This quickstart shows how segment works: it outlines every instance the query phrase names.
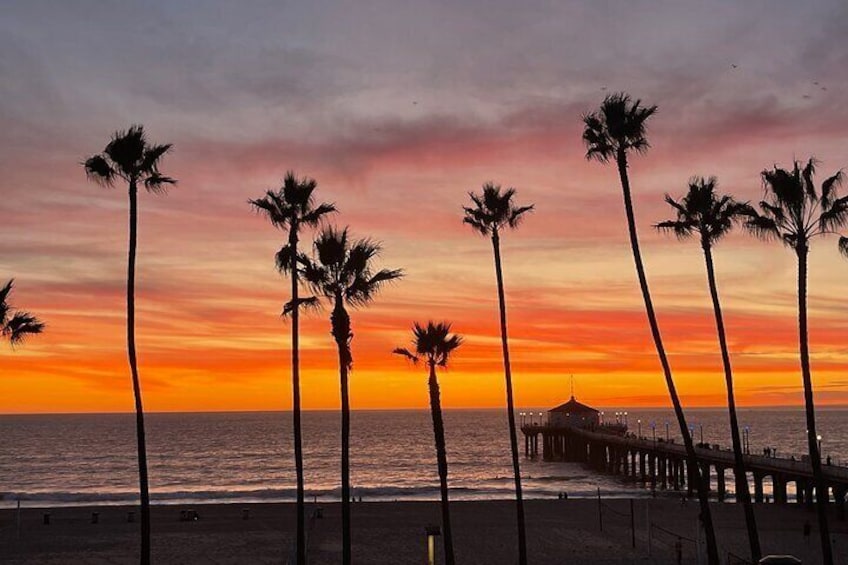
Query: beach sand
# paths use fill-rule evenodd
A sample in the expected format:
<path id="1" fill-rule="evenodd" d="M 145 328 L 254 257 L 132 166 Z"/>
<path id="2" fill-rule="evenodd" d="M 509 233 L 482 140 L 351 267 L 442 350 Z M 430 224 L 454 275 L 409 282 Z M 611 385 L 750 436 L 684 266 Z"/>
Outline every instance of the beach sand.
<path id="1" fill-rule="evenodd" d="M 631 548 L 630 501 L 622 499 L 603 501 L 603 528 L 601 532 L 597 500 L 526 500 L 529 561 L 536 565 L 567 563 L 585 564 L 676 563 L 675 537 L 659 529 L 663 528 L 694 540 L 697 535 L 697 504 L 668 498 L 634 500 L 636 548 Z M 198 563 L 284 563 L 292 548 L 294 517 L 293 504 L 211 504 L 205 505 L 153 507 L 153 562 L 157 564 Z M 127 512 L 133 508 L 104 506 L 51 508 L 50 525 L 42 524 L 44 509 L 23 507 L 19 538 L 17 534 L 15 510 L 0 510 L 0 562 L 15 564 L 53 564 L 78 563 L 111 564 L 138 563 L 138 523 L 127 523 Z M 441 522 L 438 502 L 365 502 L 352 504 L 353 554 L 356 564 L 423 564 L 426 553 L 424 526 Z M 463 564 L 508 564 L 517 562 L 514 505 L 511 501 L 454 502 L 451 506 L 457 562 Z M 814 512 L 798 506 L 759 505 L 757 511 L 763 546 L 767 553 L 793 553 L 808 563 L 820 563 Z M 313 521 L 309 542 L 310 565 L 336 564 L 341 561 L 340 504 L 319 502 L 324 517 Z M 728 551 L 740 556 L 747 556 L 745 532 L 741 509 L 735 504 L 712 504 L 725 563 Z M 848 563 L 848 524 L 832 519 L 837 563 Z M 683 563 L 695 563 L 694 542 L 681 539 Z M 198 522 L 180 522 L 180 510 L 188 508 L 199 512 Z M 647 516 L 654 525 L 649 556 Z M 812 535 L 806 540 L 802 532 L 805 521 L 812 525 Z M 99 523 L 91 524 L 91 511 L 99 512 Z M 243 509 L 249 509 L 249 520 L 243 520 Z M 317 506 L 309 503 L 309 513 Z"/>

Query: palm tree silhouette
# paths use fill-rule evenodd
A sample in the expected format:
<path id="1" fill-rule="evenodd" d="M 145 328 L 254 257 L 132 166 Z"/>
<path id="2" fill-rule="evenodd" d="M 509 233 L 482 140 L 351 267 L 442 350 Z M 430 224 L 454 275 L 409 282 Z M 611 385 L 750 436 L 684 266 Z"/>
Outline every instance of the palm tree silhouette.
<path id="1" fill-rule="evenodd" d="M 112 187 L 118 180 L 127 183 L 129 198 L 129 230 L 127 287 L 127 348 L 135 402 L 141 508 L 141 564 L 150 564 L 150 506 L 143 407 L 140 382 L 137 365 L 135 338 L 135 299 L 134 295 L 138 220 L 137 202 L 139 186 L 143 186 L 147 192 L 159 194 L 165 193 L 168 186 L 176 184 L 176 180 L 159 172 L 161 158 L 171 150 L 172 144 L 149 144 L 142 125 L 134 125 L 125 131 L 116 131 L 102 153 L 88 158 L 83 164 L 88 179 L 106 187 Z"/>
<path id="2" fill-rule="evenodd" d="M 402 271 L 383 269 L 375 271 L 372 262 L 381 250 L 381 245 L 366 239 L 350 241 L 348 227 L 341 230 L 327 226 L 317 236 L 314 242 L 314 259 L 301 257 L 304 278 L 316 294 L 328 300 L 334 306 L 330 318 L 332 335 L 338 350 L 341 398 L 341 466 L 343 546 L 343 565 L 351 565 L 350 482 L 350 412 L 348 379 L 353 361 L 351 347 L 353 336 L 350 317 L 346 306 L 359 307 L 369 304 L 383 285 L 402 277 Z M 314 297 L 308 299 L 309 305 L 318 305 L 318 299 Z"/>
<path id="3" fill-rule="evenodd" d="M 469 193 L 473 206 L 463 207 L 465 215 L 463 221 L 484 236 L 490 236 L 493 248 L 499 305 L 501 338 L 507 398 L 507 406 L 511 451 L 516 497 L 520 565 L 526 565 L 527 561 L 525 521 L 520 472 L 511 369 L 508 344 L 506 310 L 500 248 L 500 234 L 503 229 L 517 229 L 525 214 L 533 210 L 533 205 L 517 207 L 513 201 L 516 190 L 511 187 L 501 193 L 501 186 L 488 183 L 483 186 L 482 194 Z"/>
<path id="4" fill-rule="evenodd" d="M 446 565 L 455 565 L 449 504 L 448 485 L 448 468 L 444 430 L 440 399 L 440 390 L 435 367 L 446 367 L 452 354 L 464 341 L 458 334 L 451 334 L 451 324 L 446 322 L 435 323 L 429 320 L 426 327 L 415 322 L 413 326 L 413 349 L 397 348 L 392 352 L 403 356 L 416 363 L 423 359 L 429 372 L 428 384 L 436 450 L 438 471 L 440 484 L 443 539 Z"/>
<path id="5" fill-rule="evenodd" d="M 293 171 L 287 171 L 281 187 L 276 191 L 267 191 L 264 197 L 248 201 L 256 211 L 265 215 L 273 226 L 288 232 L 288 241 L 277 253 L 275 258 L 278 271 L 291 277 L 291 299 L 284 307 L 284 313 L 291 316 L 292 322 L 291 347 L 292 381 L 292 402 L 293 434 L 296 476 L 296 565 L 306 565 L 304 475 L 302 441 L 299 357 L 299 311 L 303 300 L 299 298 L 298 255 L 299 233 L 302 227 L 316 227 L 325 216 L 336 211 L 335 205 L 327 203 L 315 204 L 313 193 L 317 187 L 317 182 L 310 178 L 298 179 Z"/>
<path id="6" fill-rule="evenodd" d="M 13 307 L 8 300 L 14 286 L 14 279 L 7 282 L 0 290 L 0 337 L 7 341 L 13 348 L 18 345 L 23 343 L 28 336 L 42 333 L 45 327 L 44 323 L 28 312 L 19 310 Z"/>
<path id="7" fill-rule="evenodd" d="M 764 239 L 779 239 L 785 245 L 795 251 L 798 262 L 798 303 L 800 360 L 804 392 L 809 454 L 816 488 L 817 511 L 824 564 L 831 565 L 833 561 L 827 514 L 828 491 L 823 478 L 820 453 L 818 447 L 809 353 L 807 314 L 807 273 L 810 242 L 814 237 L 831 233 L 848 222 L 848 197 L 837 198 L 837 189 L 842 180 L 841 171 L 826 179 L 818 191 L 813 181 L 817 162 L 811 158 L 803 165 L 795 160 L 791 170 L 775 167 L 761 173 L 765 190 L 764 200 L 759 203 L 762 214 L 749 207 L 745 226 L 754 234 Z"/>
<path id="8" fill-rule="evenodd" d="M 700 517 L 705 531 L 709 565 L 717 565 L 719 560 L 714 527 L 709 504 L 708 478 L 699 469 L 697 457 L 667 358 L 652 301 L 639 246 L 628 174 L 628 153 L 633 152 L 640 154 L 646 152 L 650 146 L 646 134 L 646 122 L 657 110 L 656 106 L 643 107 L 640 100 L 633 101 L 626 93 L 617 93 L 606 96 L 599 110 L 582 116 L 585 126 L 582 138 L 587 148 L 586 157 L 607 164 L 612 158 L 616 162 L 622 188 L 631 246 L 639 282 L 653 339 L 686 450 L 689 468 L 698 479 L 697 489 L 700 507 Z"/>
<path id="9" fill-rule="evenodd" d="M 756 563 L 762 557 L 757 528 L 745 467 L 735 401 L 732 370 L 721 307 L 715 277 L 712 247 L 731 231 L 735 223 L 746 215 L 748 206 L 734 200 L 731 196 L 716 194 L 717 181 L 716 177 L 694 177 L 689 180 L 688 192 L 679 202 L 668 195 L 664 198 L 676 213 L 676 219 L 660 222 L 656 226 L 659 230 L 673 233 L 680 239 L 698 236 L 705 258 L 708 283 L 712 302 L 725 377 L 734 457 L 734 470 L 737 498 L 741 501 L 744 511 L 752 561 Z"/>

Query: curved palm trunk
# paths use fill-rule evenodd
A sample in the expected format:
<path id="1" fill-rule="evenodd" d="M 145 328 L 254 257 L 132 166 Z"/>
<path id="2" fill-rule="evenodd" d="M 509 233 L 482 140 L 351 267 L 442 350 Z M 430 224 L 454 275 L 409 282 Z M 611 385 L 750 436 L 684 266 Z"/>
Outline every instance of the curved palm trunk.
<path id="1" fill-rule="evenodd" d="M 734 470 L 737 498 L 743 505 L 752 561 L 756 563 L 762 556 L 755 516 L 745 468 L 736 408 L 731 363 L 728 350 L 723 317 L 718 294 L 711 248 L 708 242 L 702 241 L 702 247 L 704 251 L 710 292 L 712 301 L 725 376 L 734 456 Z"/>
<path id="2" fill-rule="evenodd" d="M 508 345 L 506 310 L 498 232 L 494 231 L 492 236 L 499 303 L 501 337 L 506 386 L 508 419 L 512 462 L 515 486 L 519 552 L 519 565 L 526 565 L 527 559 L 525 521 L 519 460 L 512 381 L 511 368 Z"/>
<path id="3" fill-rule="evenodd" d="M 296 565 L 306 565 L 305 514 L 304 477 L 302 445 L 301 410 L 299 364 L 299 304 L 297 260 L 297 225 L 292 225 L 289 237 L 289 242 L 292 249 L 292 254 L 290 267 L 291 271 L 292 319 L 292 351 L 291 355 L 292 369 L 292 385 L 294 449 L 296 473 Z"/>
<path id="4" fill-rule="evenodd" d="M 816 426 L 808 343 L 807 312 L 806 296 L 807 292 L 807 272 L 808 248 L 804 245 L 796 248 L 798 259 L 798 301 L 800 357 L 803 381 L 809 453 L 816 490 L 816 505 L 822 551 L 822 564 L 827 565 L 833 565 L 833 559 L 827 514 L 827 507 L 829 496 L 823 475 L 821 464 L 821 455 L 818 448 Z"/>
<path id="5" fill-rule="evenodd" d="M 350 348 L 350 341 L 352 337 L 350 318 L 344 307 L 342 295 L 336 295 L 334 307 L 331 317 L 332 333 L 338 349 L 340 377 L 341 399 L 341 474 L 343 565 L 350 565 L 351 561 L 350 466 L 349 450 L 350 436 L 350 411 L 348 385 L 348 377 L 352 359 Z"/>
<path id="6" fill-rule="evenodd" d="M 127 337 L 128 359 L 131 372 L 135 406 L 141 512 L 141 547 L 140 564 L 149 565 L 151 561 L 150 518 L 150 506 L 144 416 L 141 390 L 137 364 L 137 360 L 135 340 L 135 309 L 134 298 L 138 216 L 137 211 L 137 186 L 134 180 L 129 183 L 129 238 L 127 284 Z"/>
<path id="7" fill-rule="evenodd" d="M 619 151 L 617 155 L 617 165 L 623 192 L 630 242 L 641 290 L 652 335 L 676 417 L 684 443 L 689 467 L 695 470 L 695 474 L 698 478 L 697 490 L 700 508 L 700 519 L 705 531 L 709 565 L 719 565 L 719 559 L 714 526 L 709 505 L 708 477 L 700 471 L 696 454 L 676 388 L 663 344 L 650 293 L 639 246 L 627 169 L 626 153 Z"/>
<path id="8" fill-rule="evenodd" d="M 448 468 L 446 452 L 446 446 L 440 401 L 440 392 L 434 363 L 430 363 L 430 371 L 428 383 L 435 441 L 438 471 L 440 483 L 442 522 L 442 530 L 446 565 L 455 565 L 449 504 L 448 485 Z"/>

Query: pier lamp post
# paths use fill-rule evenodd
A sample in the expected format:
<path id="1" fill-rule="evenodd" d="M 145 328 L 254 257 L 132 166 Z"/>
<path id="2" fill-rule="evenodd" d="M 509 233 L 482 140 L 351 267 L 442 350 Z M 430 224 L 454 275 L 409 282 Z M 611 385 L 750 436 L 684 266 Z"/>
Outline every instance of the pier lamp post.
<path id="1" fill-rule="evenodd" d="M 627 415 L 628 417 L 628 413 L 625 411 L 623 414 L 624 418 L 624 423 L 626 427 L 628 423 Z"/>
<path id="2" fill-rule="evenodd" d="M 440 536 L 441 534 L 439 526 L 427 526 L 425 529 L 425 534 L 427 539 L 428 565 L 435 565 L 436 562 L 435 537 Z"/>
<path id="3" fill-rule="evenodd" d="M 744 428 L 743 445 L 744 453 L 750 455 L 750 447 L 749 436 L 750 428 L 747 424 Z"/>
<path id="4" fill-rule="evenodd" d="M 638 429 L 638 436 L 640 440 L 642 436 L 641 429 L 641 419 L 637 419 Z"/>
<path id="5" fill-rule="evenodd" d="M 667 421 L 665 421 L 666 439 L 666 443 L 670 442 L 669 426 L 669 422 Z"/>
<path id="6" fill-rule="evenodd" d="M 524 412 L 520 412 L 521 424 L 522 428 L 525 424 L 525 414 Z"/>
<path id="7" fill-rule="evenodd" d="M 704 444 L 703 426 L 702 422 L 700 425 L 699 423 L 700 433 L 700 443 L 703 444 Z"/>
<path id="8" fill-rule="evenodd" d="M 540 425 L 543 425 L 543 413 L 541 412 L 539 412 L 539 421 Z"/>
<path id="9" fill-rule="evenodd" d="M 817 435 L 818 451 L 820 459 L 821 458 L 822 448 L 822 437 L 821 435 Z"/>
<path id="10" fill-rule="evenodd" d="M 603 425 L 604 423 L 604 411 L 601 411 L 600 414 L 600 424 Z"/>
<path id="11" fill-rule="evenodd" d="M 694 437 L 695 426 L 694 423 L 690 423 L 688 427 L 689 428 L 690 436 L 690 437 Z"/>
<path id="12" fill-rule="evenodd" d="M 652 436 L 653 442 L 656 443 L 656 422 L 654 421 L 651 422 Z"/>

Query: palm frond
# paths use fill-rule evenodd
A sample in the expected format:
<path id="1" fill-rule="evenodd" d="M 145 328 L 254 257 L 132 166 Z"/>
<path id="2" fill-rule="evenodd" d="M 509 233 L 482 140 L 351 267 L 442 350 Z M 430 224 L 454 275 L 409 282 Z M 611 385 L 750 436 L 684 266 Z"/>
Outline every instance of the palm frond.
<path id="1" fill-rule="evenodd" d="M 288 318 L 293 314 L 295 308 L 295 304 L 297 304 L 298 308 L 309 311 L 316 311 L 321 309 L 321 302 L 319 298 L 314 296 L 307 297 L 299 298 L 295 301 L 289 300 L 291 301 L 286 302 L 281 313 L 281 317 Z"/>
<path id="2" fill-rule="evenodd" d="M 167 188 L 168 186 L 177 184 L 176 179 L 163 175 L 157 172 L 154 172 L 145 177 L 143 182 L 146 189 L 149 192 L 157 194 L 162 194 L 167 192 Z"/>
<path id="3" fill-rule="evenodd" d="M 3 333 L 7 336 L 11 345 L 14 346 L 24 342 L 28 336 L 42 333 L 46 325 L 33 315 L 27 312 L 17 311 L 6 324 L 3 329 Z"/>
<path id="4" fill-rule="evenodd" d="M 83 163 L 87 178 L 92 181 L 103 186 L 109 187 L 113 186 L 116 173 L 107 160 L 101 155 L 97 155 L 87 158 Z"/>
<path id="5" fill-rule="evenodd" d="M 394 354 L 403 356 L 415 364 L 417 364 L 419 360 L 419 357 L 415 355 L 405 348 L 396 348 L 391 352 Z"/>
<path id="6" fill-rule="evenodd" d="M 848 237 L 840 236 L 838 243 L 838 247 L 840 252 L 843 256 L 848 257 Z"/>

